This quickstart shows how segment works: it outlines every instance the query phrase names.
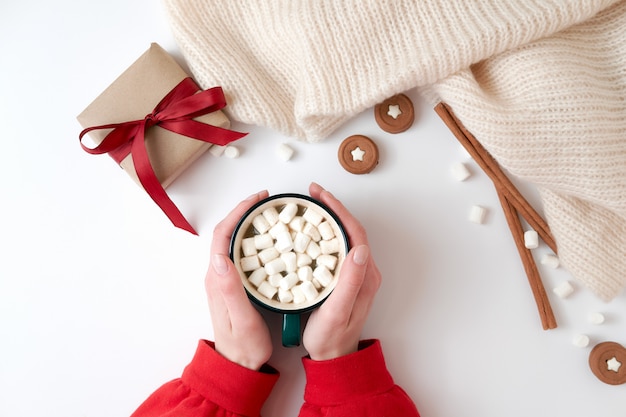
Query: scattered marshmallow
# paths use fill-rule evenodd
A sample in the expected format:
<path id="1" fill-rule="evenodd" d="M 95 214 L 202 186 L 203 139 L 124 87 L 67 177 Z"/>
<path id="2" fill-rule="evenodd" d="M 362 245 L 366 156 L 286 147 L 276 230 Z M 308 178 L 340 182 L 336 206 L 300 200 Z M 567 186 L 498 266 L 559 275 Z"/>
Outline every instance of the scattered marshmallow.
<path id="1" fill-rule="evenodd" d="M 569 281 L 563 281 L 563 282 L 553 289 L 554 295 L 555 294 L 560 298 L 566 298 L 571 295 L 574 291 L 574 289 Z"/>
<path id="2" fill-rule="evenodd" d="M 219 157 L 224 153 L 226 146 L 214 145 L 212 145 L 209 149 L 209 151 L 213 156 L 218 157 Z"/>
<path id="3" fill-rule="evenodd" d="M 541 264 L 544 265 L 548 266 L 554 269 L 558 268 L 560 264 L 559 258 L 555 255 L 550 253 L 546 254 L 544 254 L 541 259 Z"/>
<path id="4" fill-rule="evenodd" d="M 285 143 L 281 143 L 278 147 L 276 151 L 277 156 L 282 160 L 285 161 L 289 161 L 292 157 L 294 153 L 294 151 L 290 146 Z"/>
<path id="5" fill-rule="evenodd" d="M 583 334 L 579 334 L 574 336 L 572 340 L 572 344 L 577 347 L 584 348 L 588 346 L 590 342 L 590 340 L 588 336 Z"/>
<path id="6" fill-rule="evenodd" d="M 240 156 L 240 149 L 233 145 L 227 145 L 223 153 L 225 156 L 232 159 L 237 158 Z"/>
<path id="7" fill-rule="evenodd" d="M 591 312 L 593 313 L 589 313 L 587 318 L 589 323 L 598 325 L 604 323 L 605 319 L 605 317 L 602 313 L 598 312 Z"/>
<path id="8" fill-rule="evenodd" d="M 469 220 L 473 223 L 479 224 L 483 224 L 485 220 L 487 213 L 487 209 L 483 207 L 478 205 L 475 205 L 471 207 L 469 215 Z"/>
<path id="9" fill-rule="evenodd" d="M 451 173 L 454 179 L 455 179 L 460 182 L 464 181 L 469 178 L 471 174 L 469 170 L 465 164 L 461 162 L 452 165 L 451 169 Z"/>
<path id="10" fill-rule="evenodd" d="M 536 249 L 539 245 L 539 240 L 538 233 L 534 230 L 529 230 L 524 232 L 524 243 L 526 248 L 529 249 Z"/>

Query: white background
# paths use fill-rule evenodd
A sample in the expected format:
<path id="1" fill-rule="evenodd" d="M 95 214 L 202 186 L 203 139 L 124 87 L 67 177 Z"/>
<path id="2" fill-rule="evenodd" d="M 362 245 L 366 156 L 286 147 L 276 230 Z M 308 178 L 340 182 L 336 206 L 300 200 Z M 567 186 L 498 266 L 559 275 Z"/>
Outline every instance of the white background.
<path id="1" fill-rule="evenodd" d="M 305 144 L 263 128 L 234 124 L 235 128 L 251 133 L 237 144 L 243 153 L 237 160 L 203 155 L 168 191 L 200 233 L 200 238 L 175 229 L 145 194 L 106 156 L 91 156 L 80 150 L 76 116 L 155 40 L 181 60 L 159 2 L 145 1 L 72 2 L 72 0 L 3 2 L 0 6 L 0 111 L 2 146 L 0 154 L 0 242 L 0 416 L 108 417 L 129 415 L 157 386 L 179 375 L 193 354 L 198 339 L 213 337 L 203 286 L 212 229 L 240 200 L 259 190 L 306 193 L 309 182 L 317 181 L 335 194 L 365 225 L 384 281 L 363 336 L 381 338 L 390 372 L 416 403 L 423 416 L 624 416 L 626 386 L 603 385 L 588 369 L 588 355 L 593 345 L 609 339 L 626 345 L 626 294 L 604 304 L 576 282 L 565 270 L 540 268 L 560 327 L 543 331 L 526 277 L 490 181 L 473 162 L 467 161 L 454 138 L 414 90 L 408 93 L 417 108 L 417 119 L 411 130 L 395 136 L 378 129 L 371 109 L 355 118 L 321 144 Z M 283 375 L 263 410 L 265 416 L 295 416 L 301 403 L 304 381 L 300 360 L 305 350 L 279 347 L 279 319 L 269 316 L 277 343 L 271 362 Z M 370 175 L 356 176 L 343 171 L 335 156 L 342 139 L 356 133 L 369 135 L 380 146 L 380 164 Z M 450 178 L 450 165 L 466 160 L 475 175 L 462 184 Z M 466 217 L 473 203 L 490 208 L 485 225 L 471 224 Z M 572 280 L 576 290 L 570 298 L 558 299 L 550 290 L 564 280 Z M 275 155 L 277 144 L 287 141 L 297 152 L 290 162 L 281 162 Z M 588 348 L 573 347 L 571 340 L 578 333 L 588 334 L 592 342 Z M 587 323 L 588 312 L 603 311 L 608 321 L 600 326 Z M 536 205 L 532 187 L 520 184 Z M 537 257 L 549 251 L 543 246 L 536 250 Z"/>

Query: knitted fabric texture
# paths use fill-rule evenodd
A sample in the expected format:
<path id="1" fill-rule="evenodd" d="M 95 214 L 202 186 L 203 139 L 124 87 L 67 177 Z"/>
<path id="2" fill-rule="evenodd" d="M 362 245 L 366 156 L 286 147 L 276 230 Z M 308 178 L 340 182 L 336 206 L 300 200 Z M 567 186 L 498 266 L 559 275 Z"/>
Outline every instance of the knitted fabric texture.
<path id="1" fill-rule="evenodd" d="M 536 184 L 540 193 L 546 218 L 555 237 L 561 261 L 573 275 L 584 283 L 603 300 L 611 300 L 626 283 L 626 2 L 622 1 L 591 19 L 554 35 L 485 60 L 422 90 L 433 99 L 439 99 L 450 105 L 468 130 L 472 132 L 499 162 L 513 174 Z"/>
<path id="2" fill-rule="evenodd" d="M 604 300 L 611 300 L 626 284 L 626 160 L 626 0 L 428 0 L 417 2 L 410 0 L 321 0 L 313 2 L 285 0 L 236 2 L 224 1 L 164 0 L 173 33 L 196 80 L 205 88 L 220 84 L 228 95 L 230 117 L 246 123 L 267 126 L 293 137 L 312 142 L 322 140 L 350 118 L 392 95 L 417 87 L 429 100 L 447 102 L 457 116 L 508 172 L 539 186 L 546 216 L 555 236 L 561 261 L 571 273 Z"/>

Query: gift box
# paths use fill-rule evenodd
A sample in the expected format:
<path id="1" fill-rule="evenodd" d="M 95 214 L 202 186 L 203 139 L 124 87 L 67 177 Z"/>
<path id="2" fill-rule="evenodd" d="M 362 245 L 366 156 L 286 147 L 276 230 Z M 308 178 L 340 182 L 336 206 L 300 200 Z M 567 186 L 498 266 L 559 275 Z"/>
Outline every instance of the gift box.
<path id="1" fill-rule="evenodd" d="M 230 121 L 221 110 L 226 104 L 220 87 L 202 91 L 170 55 L 155 43 L 127 69 L 76 118 L 85 130 L 80 134 L 81 146 L 88 152 L 94 154 L 108 153 L 136 182 L 142 186 L 176 226 L 195 233 L 164 191 L 185 169 L 214 144 L 223 145 L 240 138 L 243 134 L 229 130 Z M 82 139 L 88 134 L 95 146 L 87 146 Z"/>

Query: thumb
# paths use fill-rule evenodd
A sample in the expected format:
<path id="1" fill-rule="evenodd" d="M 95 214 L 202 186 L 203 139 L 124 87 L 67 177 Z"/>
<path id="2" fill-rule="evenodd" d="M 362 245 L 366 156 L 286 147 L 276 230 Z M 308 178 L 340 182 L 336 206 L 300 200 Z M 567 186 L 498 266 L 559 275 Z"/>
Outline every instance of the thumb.
<path id="1" fill-rule="evenodd" d="M 213 254 L 211 264 L 216 276 L 215 276 L 217 287 L 222 297 L 224 303 L 232 318 L 249 313 L 250 304 L 245 292 L 240 275 L 230 258 L 221 254 Z"/>
<path id="2" fill-rule="evenodd" d="M 368 245 L 360 245 L 352 248 L 342 266 L 337 284 L 331 295 L 327 301 L 322 307 L 326 306 L 327 304 L 339 314 L 343 313 L 350 315 L 355 301 L 364 281 L 370 252 Z"/>
<path id="3" fill-rule="evenodd" d="M 212 260 L 211 265 L 218 276 L 219 275 L 223 275 L 227 274 L 230 268 L 231 263 L 229 258 L 221 254 L 216 253 L 212 255 Z"/>

